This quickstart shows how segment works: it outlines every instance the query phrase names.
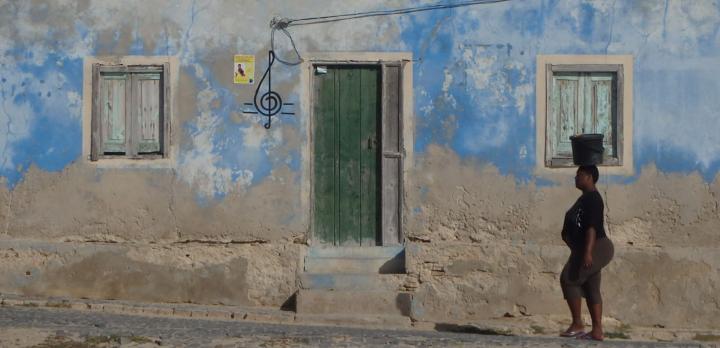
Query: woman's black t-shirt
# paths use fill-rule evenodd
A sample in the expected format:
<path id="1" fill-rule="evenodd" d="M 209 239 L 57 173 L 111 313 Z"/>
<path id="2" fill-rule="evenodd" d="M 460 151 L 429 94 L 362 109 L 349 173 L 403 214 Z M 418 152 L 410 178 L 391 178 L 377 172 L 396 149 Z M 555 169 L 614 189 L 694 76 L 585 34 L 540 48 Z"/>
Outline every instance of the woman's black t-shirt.
<path id="1" fill-rule="evenodd" d="M 606 234 L 604 230 L 604 204 L 601 195 L 596 191 L 592 191 L 583 194 L 566 213 L 562 233 L 563 237 L 569 242 L 571 249 L 576 250 L 583 250 L 586 243 L 586 231 L 591 226 L 595 227 L 596 235 L 596 239 L 606 238 Z"/>

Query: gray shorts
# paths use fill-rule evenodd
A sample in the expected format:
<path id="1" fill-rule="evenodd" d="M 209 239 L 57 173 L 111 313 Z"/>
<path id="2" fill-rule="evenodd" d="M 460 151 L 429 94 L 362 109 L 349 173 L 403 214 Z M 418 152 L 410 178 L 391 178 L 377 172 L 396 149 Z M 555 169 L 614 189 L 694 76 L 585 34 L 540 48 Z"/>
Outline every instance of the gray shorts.
<path id="1" fill-rule="evenodd" d="M 560 280 L 564 298 L 567 300 L 585 297 L 589 304 L 601 304 L 602 300 L 600 292 L 601 278 L 601 271 L 612 259 L 614 255 L 614 247 L 609 238 L 601 238 L 596 240 L 593 250 L 593 265 L 589 268 L 582 267 L 583 259 L 583 253 L 572 251 L 570 256 L 561 273 Z"/>

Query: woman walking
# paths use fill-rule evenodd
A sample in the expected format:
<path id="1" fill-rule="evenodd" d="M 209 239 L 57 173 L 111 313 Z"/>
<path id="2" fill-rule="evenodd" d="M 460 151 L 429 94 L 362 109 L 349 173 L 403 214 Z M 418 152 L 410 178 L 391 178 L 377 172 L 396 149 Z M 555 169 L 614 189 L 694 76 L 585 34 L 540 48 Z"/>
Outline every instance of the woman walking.
<path id="1" fill-rule="evenodd" d="M 566 213 L 562 233 L 562 239 L 571 250 L 571 254 L 562 271 L 560 279 L 563 295 L 568 304 L 572 317 L 572 325 L 560 336 L 596 340 L 603 340 L 602 317 L 602 300 L 600 291 L 601 279 L 601 269 L 609 263 L 614 253 L 614 246 L 604 231 L 604 201 L 595 186 L 600 175 L 595 165 L 579 166 L 574 180 L 576 187 L 583 192 L 576 202 Z M 581 297 L 585 297 L 592 322 L 592 330 L 586 334 L 581 315 Z"/>

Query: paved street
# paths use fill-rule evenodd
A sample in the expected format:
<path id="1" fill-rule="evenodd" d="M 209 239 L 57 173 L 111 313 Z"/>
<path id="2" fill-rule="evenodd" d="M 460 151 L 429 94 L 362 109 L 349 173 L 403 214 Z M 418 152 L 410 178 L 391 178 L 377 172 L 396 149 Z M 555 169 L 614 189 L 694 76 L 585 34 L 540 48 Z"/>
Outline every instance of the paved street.
<path id="1" fill-rule="evenodd" d="M 505 336 L 427 331 L 410 331 L 376 330 L 319 326 L 285 325 L 235 321 L 125 315 L 53 308 L 11 306 L 2 306 L 0 310 L 0 347 L 144 347 L 163 346 L 186 347 L 277 347 L 333 346 L 350 347 L 373 346 L 430 347 L 457 346 L 488 347 L 583 347 L 588 346 L 617 347 L 718 347 L 715 345 L 637 342 L 621 341 L 607 341 L 603 343 L 583 342 L 568 339 L 533 337 Z"/>

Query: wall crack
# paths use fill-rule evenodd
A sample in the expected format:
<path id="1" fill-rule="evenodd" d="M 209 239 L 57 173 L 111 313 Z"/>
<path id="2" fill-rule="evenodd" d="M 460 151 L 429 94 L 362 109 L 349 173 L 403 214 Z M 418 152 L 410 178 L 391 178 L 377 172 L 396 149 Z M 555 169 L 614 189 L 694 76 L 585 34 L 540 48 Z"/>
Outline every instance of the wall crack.
<path id="1" fill-rule="evenodd" d="M 241 244 L 265 244 L 270 242 L 262 239 L 240 240 L 218 241 L 198 239 L 187 239 L 183 240 L 172 243 L 175 244 L 193 244 L 216 245 L 220 245 Z"/>

